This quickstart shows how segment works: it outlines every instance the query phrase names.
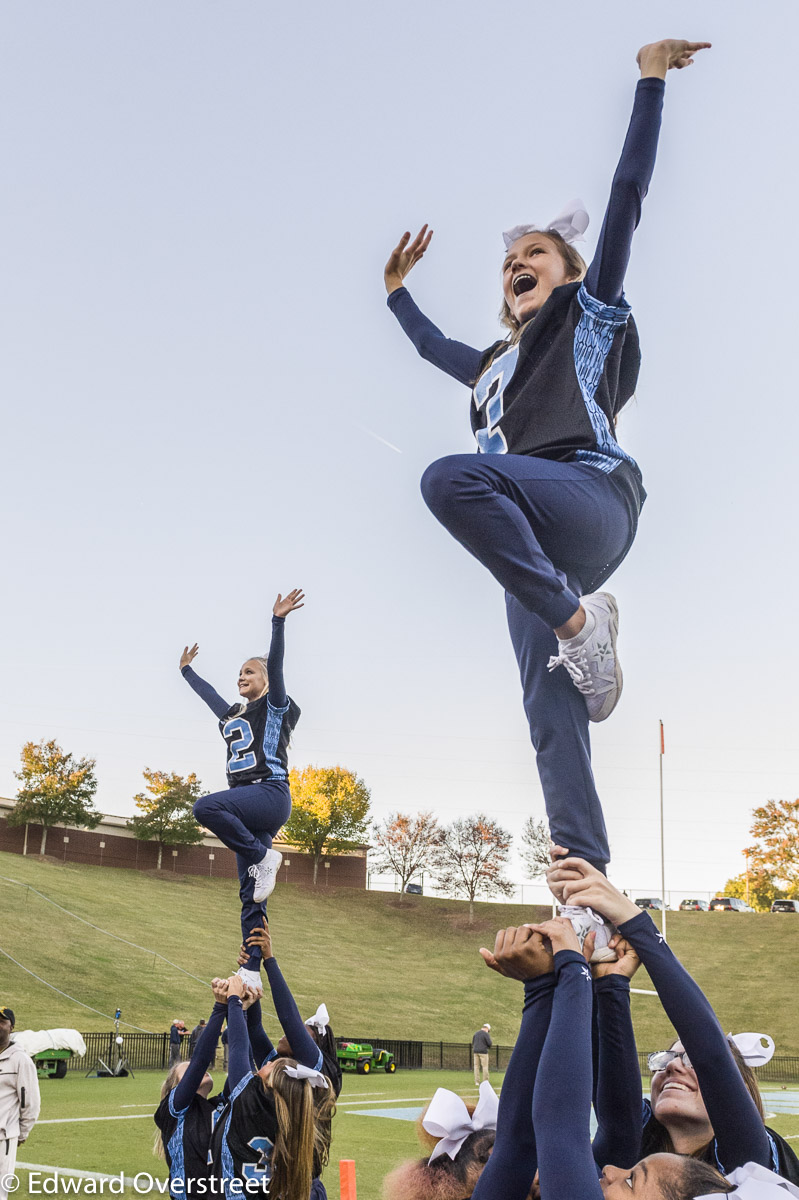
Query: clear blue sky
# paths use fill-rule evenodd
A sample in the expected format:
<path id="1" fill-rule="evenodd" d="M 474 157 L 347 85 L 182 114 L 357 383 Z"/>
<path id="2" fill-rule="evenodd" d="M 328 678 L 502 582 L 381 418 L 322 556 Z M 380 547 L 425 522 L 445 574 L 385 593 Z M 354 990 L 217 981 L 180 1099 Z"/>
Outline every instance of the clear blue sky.
<path id="1" fill-rule="evenodd" d="M 712 3 L 505 6 L 475 0 L 401 5 L 127 0 L 6 5 L 2 22 L 2 380 L 8 414 L 1 476 L 5 583 L 3 587 L 0 794 L 12 795 L 21 742 L 48 736 L 98 760 L 100 808 L 127 815 L 144 766 L 198 773 L 209 790 L 224 785 L 224 751 L 212 717 L 177 674 L 182 645 L 199 640 L 198 670 L 232 698 L 239 662 L 264 648 L 273 595 L 301 584 L 309 602 L 287 622 L 287 684 L 303 709 L 293 761 L 346 764 L 371 785 L 375 814 L 433 808 L 444 820 L 485 808 L 512 830 L 543 809 L 499 587 L 432 519 L 417 490 L 423 467 L 444 453 L 471 449 L 466 391 L 417 358 L 385 306 L 381 266 L 400 233 L 429 220 L 437 233 L 409 283 L 419 303 L 451 335 L 481 347 L 496 339 L 502 229 L 522 220 L 546 220 L 575 194 L 588 202 L 590 255 L 631 107 L 639 45 L 666 35 L 713 41 L 689 71 L 669 74 L 658 165 L 635 244 L 626 290 L 641 329 L 644 362 L 636 399 L 624 416 L 619 437 L 641 464 L 649 494 L 635 548 L 616 578 L 626 693 L 612 720 L 594 732 L 595 762 L 611 834 L 616 881 L 645 890 L 659 879 L 657 719 L 665 719 L 668 877 L 675 888 L 711 890 L 742 869 L 751 808 L 769 798 L 798 795 L 795 502 L 797 420 L 794 374 L 796 9 L 772 2 L 757 9 Z"/>

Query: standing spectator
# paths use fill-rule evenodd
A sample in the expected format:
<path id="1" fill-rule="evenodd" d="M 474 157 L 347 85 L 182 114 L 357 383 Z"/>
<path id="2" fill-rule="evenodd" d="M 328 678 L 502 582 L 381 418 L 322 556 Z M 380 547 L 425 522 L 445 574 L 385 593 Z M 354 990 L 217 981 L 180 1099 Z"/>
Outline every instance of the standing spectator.
<path id="1" fill-rule="evenodd" d="M 485 1023 L 474 1035 L 472 1040 L 473 1060 L 475 1085 L 479 1086 L 481 1080 L 478 1075 L 487 1080 L 489 1076 L 489 1063 L 488 1052 L 493 1044 L 490 1035 L 491 1024 Z"/>
<path id="2" fill-rule="evenodd" d="M 181 1040 L 186 1034 L 185 1025 L 181 1019 L 175 1018 L 170 1028 L 169 1045 L 169 1061 L 168 1065 L 170 1069 L 176 1065 L 180 1059 L 180 1052 Z"/>
<path id="3" fill-rule="evenodd" d="M 227 1025 L 223 1030 L 221 1036 L 221 1040 L 223 1051 L 223 1068 L 227 1073 L 228 1067 L 228 1057 L 229 1051 L 228 1032 Z"/>
<path id="4" fill-rule="evenodd" d="M 196 1045 L 206 1025 L 206 1022 L 203 1018 L 194 1028 L 191 1032 L 189 1044 L 189 1059 L 193 1056 Z"/>
<path id="5" fill-rule="evenodd" d="M 40 1112 L 40 1093 L 36 1068 L 30 1055 L 9 1041 L 15 1025 L 15 1013 L 8 1007 L 0 1006 L 0 1200 L 8 1200 L 9 1189 L 5 1185 L 14 1174 L 18 1146 L 26 1141 Z"/>

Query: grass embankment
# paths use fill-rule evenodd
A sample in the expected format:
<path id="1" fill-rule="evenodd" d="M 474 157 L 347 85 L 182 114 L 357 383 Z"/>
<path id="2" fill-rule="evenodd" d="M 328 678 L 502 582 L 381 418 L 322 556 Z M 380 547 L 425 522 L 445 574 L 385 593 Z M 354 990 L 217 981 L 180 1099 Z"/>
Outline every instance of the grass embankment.
<path id="1" fill-rule="evenodd" d="M 512 1045 L 518 1028 L 521 988 L 485 969 L 476 951 L 481 944 L 491 944 L 497 927 L 546 917 L 548 910 L 500 904 L 477 904 L 475 926 L 469 927 L 465 902 L 408 896 L 401 906 L 396 894 L 281 885 L 268 903 L 276 953 L 302 1012 L 313 1012 L 321 999 L 327 1003 L 336 1032 L 464 1042 L 483 1021 L 490 1021 L 495 1042 Z M 126 1022 L 153 1031 L 164 1031 L 178 1014 L 191 1026 L 210 1009 L 210 990 L 153 956 L 153 950 L 204 979 L 231 971 L 238 944 L 238 895 L 234 881 L 77 866 L 1 853 L 0 858 L 0 948 L 62 991 L 109 1015 L 120 1005 Z M 778 1054 L 799 1054 L 799 1027 L 794 1019 L 796 982 L 799 977 L 799 920 L 783 914 L 669 913 L 669 942 L 710 998 L 725 1029 L 765 1031 L 775 1038 Z M 84 1031 L 109 1029 L 108 1020 L 72 1003 L 0 956 L 0 1000 L 16 1009 L 19 1028 L 71 1026 Z M 671 1029 L 655 997 L 634 996 L 633 1011 L 639 1046 L 645 1050 L 665 1045 Z M 72 918 L 29 890 L 35 888 L 71 912 L 149 950 L 133 949 Z M 633 986 L 651 987 L 641 970 Z"/>

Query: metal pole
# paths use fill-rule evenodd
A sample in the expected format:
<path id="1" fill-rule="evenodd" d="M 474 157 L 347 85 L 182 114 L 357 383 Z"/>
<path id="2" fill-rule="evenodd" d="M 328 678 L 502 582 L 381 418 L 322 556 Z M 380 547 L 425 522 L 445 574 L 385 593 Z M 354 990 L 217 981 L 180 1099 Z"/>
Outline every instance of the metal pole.
<path id="1" fill-rule="evenodd" d="M 665 867 L 664 817 L 663 768 L 663 758 L 665 750 L 664 739 L 664 728 L 663 721 L 659 720 L 660 741 L 659 762 L 660 819 L 661 863 L 661 881 L 662 907 L 661 930 L 664 940 L 666 940 L 666 900 Z"/>

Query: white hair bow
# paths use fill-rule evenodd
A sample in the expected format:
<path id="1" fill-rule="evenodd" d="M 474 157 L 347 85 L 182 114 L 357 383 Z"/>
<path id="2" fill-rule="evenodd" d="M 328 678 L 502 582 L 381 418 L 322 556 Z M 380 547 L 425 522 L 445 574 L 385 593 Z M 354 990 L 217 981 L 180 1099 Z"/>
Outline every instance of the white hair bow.
<path id="1" fill-rule="evenodd" d="M 498 1096 L 489 1083 L 484 1080 L 480 1086 L 478 1103 L 471 1118 L 463 1099 L 450 1090 L 441 1088 L 437 1089 L 422 1122 L 424 1129 L 433 1136 L 440 1138 L 428 1161 L 431 1162 L 442 1154 L 447 1153 L 451 1159 L 455 1158 L 465 1140 L 471 1133 L 484 1129 L 496 1129 L 498 1104 Z"/>
<path id="2" fill-rule="evenodd" d="M 747 1066 L 752 1067 L 758 1067 L 766 1065 L 774 1055 L 775 1049 L 775 1043 L 769 1035 L 758 1033 L 746 1032 L 735 1035 L 728 1034 L 728 1040 L 736 1046 Z M 763 1041 L 767 1043 L 764 1047 Z"/>
<path id="3" fill-rule="evenodd" d="M 313 1027 L 323 1036 L 326 1028 L 329 1024 L 329 1015 L 325 1004 L 321 1002 L 315 1014 L 304 1022 L 305 1025 Z"/>
<path id="4" fill-rule="evenodd" d="M 289 1066 L 285 1068 L 285 1074 L 295 1079 L 304 1080 L 308 1080 L 313 1088 L 329 1088 L 329 1083 L 327 1077 L 322 1073 L 316 1070 L 298 1064 L 297 1068 Z"/>
<path id="5" fill-rule="evenodd" d="M 799 1188 L 767 1168 L 750 1161 L 742 1167 L 737 1169 L 727 1176 L 728 1181 L 735 1186 L 735 1191 L 727 1195 L 738 1200 L 785 1200 L 789 1197 L 799 1198 Z M 718 1192 L 712 1195 L 699 1197 L 696 1200 L 717 1200 Z"/>
<path id="6" fill-rule="evenodd" d="M 506 251 L 519 238 L 532 232 L 557 232 L 568 244 L 584 240 L 583 235 L 589 224 L 589 216 L 581 199 L 577 198 L 569 202 L 548 225 L 542 226 L 534 223 L 518 225 L 502 233 Z"/>

